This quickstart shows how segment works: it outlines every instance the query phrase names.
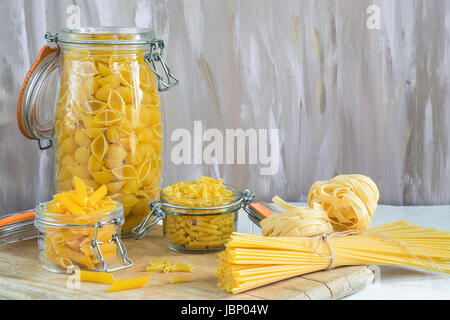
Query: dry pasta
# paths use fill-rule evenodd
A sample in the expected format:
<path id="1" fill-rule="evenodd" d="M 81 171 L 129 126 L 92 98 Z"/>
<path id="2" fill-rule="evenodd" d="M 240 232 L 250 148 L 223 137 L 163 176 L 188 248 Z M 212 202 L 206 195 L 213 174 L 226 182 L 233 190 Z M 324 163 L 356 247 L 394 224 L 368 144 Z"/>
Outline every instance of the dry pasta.
<path id="1" fill-rule="evenodd" d="M 166 273 L 171 272 L 187 272 L 192 273 L 194 270 L 193 266 L 183 263 L 176 263 L 174 264 L 170 264 L 165 267 L 163 271 Z"/>
<path id="2" fill-rule="evenodd" d="M 190 280 L 186 277 L 174 277 L 176 278 L 171 278 L 169 281 L 170 284 L 175 284 L 189 282 Z"/>
<path id="3" fill-rule="evenodd" d="M 169 260 L 170 259 L 167 259 L 159 258 L 146 266 L 146 270 L 147 272 L 156 271 L 163 271 L 164 273 L 173 272 L 187 272 L 191 273 L 194 272 L 194 268 L 192 265 L 185 263 L 179 263 L 171 264 Z"/>
<path id="4" fill-rule="evenodd" d="M 56 192 L 69 191 L 72 186 L 71 181 L 74 176 L 82 178 L 86 184 L 96 189 L 103 184 L 107 185 L 107 195 L 113 199 L 121 202 L 124 195 L 140 196 L 140 202 L 123 202 L 124 210 L 127 214 L 122 228 L 126 233 L 141 222 L 150 209 L 143 204 L 158 199 L 160 191 L 162 142 L 160 100 L 155 76 L 144 60 L 145 50 L 120 48 L 112 49 L 98 48 L 86 49 L 75 46 L 64 46 L 61 82 L 55 117 L 56 160 Z M 133 35 L 119 34 L 79 34 L 81 40 L 114 40 L 131 39 Z"/>
<path id="5" fill-rule="evenodd" d="M 220 254 L 221 261 L 216 274 L 219 281 L 219 287 L 234 294 L 292 277 L 333 267 L 348 265 L 402 265 L 450 274 L 450 253 L 448 249 L 450 245 L 450 232 L 441 232 L 434 229 L 418 227 L 403 221 L 394 223 L 370 229 L 366 232 L 360 231 L 347 231 L 347 234 L 331 234 L 326 240 L 322 236 L 312 237 L 265 237 L 241 234 L 235 234 L 227 244 L 226 250 Z"/>
<path id="6" fill-rule="evenodd" d="M 335 231 L 348 230 L 360 230 L 365 231 L 370 227 L 371 219 L 376 209 L 379 198 L 379 192 L 375 183 L 368 177 L 356 173 L 351 175 L 340 175 L 328 181 L 318 181 L 312 185 L 308 195 L 308 203 L 310 207 L 315 203 L 321 204 L 324 209 L 327 213 Z"/>
<path id="7" fill-rule="evenodd" d="M 111 285 L 111 286 L 108 290 L 109 293 L 140 288 L 144 287 L 151 277 L 149 274 L 148 276 L 144 276 L 126 279 L 115 280 Z"/>
<path id="8" fill-rule="evenodd" d="M 109 198 L 105 197 L 107 190 L 104 185 L 94 191 L 89 187 L 78 177 L 73 177 L 74 190 L 60 193 L 54 195 L 54 199 L 48 203 L 44 212 L 53 215 L 58 215 L 55 219 L 57 224 L 82 225 L 95 225 L 99 219 L 104 218 L 106 214 L 118 208 L 118 205 Z M 75 265 L 89 269 L 96 269 L 96 265 L 101 262 L 95 256 L 90 247 L 90 241 L 94 236 L 94 227 L 62 227 L 45 226 L 44 243 L 44 257 L 49 261 L 60 267 L 65 268 Z M 108 261 L 114 259 L 117 254 L 117 248 L 115 242 L 108 242 L 117 231 L 114 225 L 105 225 L 97 232 L 97 240 L 103 243 L 99 245 L 104 260 Z"/>
<path id="9" fill-rule="evenodd" d="M 164 188 L 163 193 L 164 201 L 174 205 L 186 207 L 186 209 L 177 210 L 178 214 L 166 214 L 164 221 L 164 233 L 168 243 L 179 248 L 190 250 L 205 250 L 218 249 L 222 248 L 233 232 L 235 227 L 235 212 L 223 210 L 195 210 L 195 208 L 207 208 L 219 207 L 234 202 L 236 199 L 232 191 L 225 186 L 222 179 L 215 179 L 203 176 L 200 179 L 192 182 L 188 181 L 183 181 Z"/>
<path id="10" fill-rule="evenodd" d="M 287 209 L 288 210 L 280 214 L 274 214 L 260 222 L 261 227 L 261 231 L 264 236 L 283 236 L 287 237 L 300 236 L 315 236 L 332 232 L 333 229 L 331 225 L 326 211 L 322 207 L 321 205 L 314 203 L 313 208 L 307 207 L 301 207 L 287 206 L 280 198 L 276 197 L 272 200 L 277 204 Z"/>
<path id="11" fill-rule="evenodd" d="M 146 270 L 147 272 L 156 271 L 163 271 L 166 267 L 170 265 L 170 263 L 168 259 L 157 259 L 146 266 Z"/>
<path id="12" fill-rule="evenodd" d="M 107 284 L 111 284 L 115 281 L 114 277 L 111 273 L 101 272 L 93 272 L 81 270 L 77 270 L 75 271 L 81 281 L 86 282 L 90 282 Z"/>

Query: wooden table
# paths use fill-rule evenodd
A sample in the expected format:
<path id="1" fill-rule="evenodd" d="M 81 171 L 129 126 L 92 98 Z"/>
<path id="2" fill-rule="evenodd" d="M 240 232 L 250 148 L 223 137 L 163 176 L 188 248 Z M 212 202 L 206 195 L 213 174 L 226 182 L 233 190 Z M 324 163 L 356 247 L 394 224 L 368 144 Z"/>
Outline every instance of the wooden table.
<path id="1" fill-rule="evenodd" d="M 107 293 L 108 285 L 82 282 L 79 289 L 69 289 L 67 283 L 70 275 L 51 273 L 43 268 L 38 257 L 37 240 L 29 240 L 19 243 L 4 246 L 0 248 L 0 299 L 7 299 L 157 299 L 168 299 L 172 300 L 183 299 L 199 300 L 212 299 L 236 299 L 253 300 L 276 299 L 338 299 L 349 295 L 363 288 L 373 280 L 373 273 L 365 267 L 357 266 L 337 268 L 333 270 L 313 273 L 290 279 L 235 295 L 227 293 L 217 287 L 217 280 L 214 275 L 215 269 L 218 264 L 218 254 L 181 254 L 168 249 L 163 239 L 161 226 L 155 226 L 147 237 L 141 240 L 124 239 L 130 258 L 135 262 L 133 267 L 113 273 L 116 279 L 146 275 L 145 266 L 158 258 L 169 258 L 172 263 L 183 262 L 192 264 L 195 268 L 194 273 L 185 274 L 191 281 L 186 283 L 174 284 L 168 284 L 169 279 L 182 274 L 170 273 L 152 272 L 152 277 L 144 288 L 114 293 Z"/>

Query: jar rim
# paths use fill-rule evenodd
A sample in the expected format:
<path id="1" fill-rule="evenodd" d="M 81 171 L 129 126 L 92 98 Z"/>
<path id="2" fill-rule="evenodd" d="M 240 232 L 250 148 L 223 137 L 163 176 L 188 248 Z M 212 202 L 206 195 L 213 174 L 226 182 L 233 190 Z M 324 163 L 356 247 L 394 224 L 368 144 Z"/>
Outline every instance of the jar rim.
<path id="1" fill-rule="evenodd" d="M 87 27 L 68 29 L 70 28 L 64 28 L 57 32 L 57 41 L 61 43 L 86 44 L 116 45 L 125 45 L 148 44 L 155 39 L 155 32 L 149 28 L 128 27 L 107 26 L 103 27 Z M 124 36 L 128 35 L 132 36 L 132 39 L 109 39 L 105 40 L 101 39 L 79 39 L 83 35 L 101 35 Z"/>
<path id="2" fill-rule="evenodd" d="M 97 213 L 95 214 L 89 213 L 81 215 L 65 214 L 53 213 L 44 211 L 46 208 L 49 202 L 39 203 L 38 204 L 35 209 L 35 224 L 41 224 L 45 225 L 48 224 L 57 223 L 57 227 L 82 227 L 87 225 L 80 223 L 84 222 L 83 219 L 89 219 L 86 221 L 93 221 L 93 216 L 96 222 L 103 219 L 110 218 L 110 219 L 119 218 L 122 225 L 124 221 L 123 206 L 120 202 L 113 201 L 117 206 L 117 208 L 113 210 L 101 213 Z M 66 218 L 73 217 L 73 221 Z M 60 223 L 62 222 L 66 224 Z"/>
<path id="3" fill-rule="evenodd" d="M 240 207 L 241 203 L 243 199 L 243 192 L 239 189 L 231 185 L 223 184 L 227 189 L 233 192 L 233 194 L 229 196 L 218 198 L 203 200 L 205 199 L 190 199 L 190 204 L 183 204 L 176 201 L 186 198 L 176 197 L 170 196 L 164 193 L 163 189 L 161 190 L 160 195 L 160 200 L 158 201 L 165 212 L 170 214 L 191 216 L 200 215 L 217 215 L 228 214 L 231 212 L 224 212 L 202 213 L 203 212 L 229 209 L 234 211 L 236 207 Z M 196 211 L 200 213 L 175 213 L 167 210 L 167 208 L 181 210 Z M 222 202 L 222 204 L 218 205 L 209 206 L 203 205 L 209 201 L 212 203 L 217 202 Z"/>
<path id="4" fill-rule="evenodd" d="M 242 191 L 236 187 L 227 184 L 223 184 L 226 188 L 228 191 L 232 191 L 234 193 L 231 195 L 227 196 L 218 198 L 206 199 L 187 199 L 191 201 L 190 202 L 199 204 L 210 201 L 213 202 L 220 201 L 224 201 L 228 200 L 233 201 L 238 200 L 243 197 L 242 196 Z M 164 192 L 165 187 L 164 189 L 163 187 L 160 192 L 160 196 L 161 200 L 167 201 L 167 199 L 169 203 L 180 204 L 177 200 L 187 200 L 181 197 L 176 197 L 168 195 Z M 207 207 L 210 208 L 214 208 L 212 207 Z"/>

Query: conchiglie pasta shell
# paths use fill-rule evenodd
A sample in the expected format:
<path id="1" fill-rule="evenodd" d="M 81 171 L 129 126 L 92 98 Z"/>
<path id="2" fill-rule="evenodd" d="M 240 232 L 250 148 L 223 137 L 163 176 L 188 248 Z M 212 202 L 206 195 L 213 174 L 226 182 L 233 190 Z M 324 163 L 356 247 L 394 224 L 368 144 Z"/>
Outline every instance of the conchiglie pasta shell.
<path id="1" fill-rule="evenodd" d="M 91 155 L 88 161 L 87 167 L 89 172 L 92 172 L 99 171 L 103 168 L 104 164 L 104 162 L 103 160 L 99 160 L 93 155 Z"/>
<path id="2" fill-rule="evenodd" d="M 79 146 L 84 146 L 89 147 L 91 144 L 91 139 L 84 133 L 82 128 L 81 127 L 77 127 L 74 134 L 74 142 Z"/>
<path id="3" fill-rule="evenodd" d="M 97 183 L 101 185 L 107 184 L 111 182 L 113 178 L 113 175 L 108 171 L 99 171 L 97 172 L 92 172 L 91 174 L 95 181 Z"/>
<path id="4" fill-rule="evenodd" d="M 139 181 L 144 181 L 150 173 L 152 161 L 151 160 L 147 160 L 138 167 L 138 177 Z"/>
<path id="5" fill-rule="evenodd" d="M 111 89 L 110 92 L 108 99 L 108 107 L 112 110 L 119 113 L 123 114 L 125 111 L 125 103 L 123 99 L 119 93 L 115 90 Z"/>
<path id="6" fill-rule="evenodd" d="M 119 181 L 121 182 L 112 182 L 107 184 L 106 186 L 109 194 L 116 193 L 120 191 L 125 183 L 126 182 Z"/>
<path id="7" fill-rule="evenodd" d="M 107 100 L 109 96 L 111 90 L 111 86 L 108 84 L 106 85 L 101 87 L 96 91 L 95 96 L 96 99 L 105 102 L 107 102 Z"/>
<path id="8" fill-rule="evenodd" d="M 78 148 L 77 149 L 75 152 L 74 157 L 77 163 L 82 165 L 86 165 L 87 164 L 91 154 L 89 148 L 84 146 L 82 146 Z"/>
<path id="9" fill-rule="evenodd" d="M 138 83 L 139 79 L 135 79 L 134 79 L 132 70 L 126 65 L 123 65 L 119 66 L 119 74 L 120 82 L 123 86 L 128 87 L 134 88 L 134 86 L 135 80 L 136 80 Z"/>
<path id="10" fill-rule="evenodd" d="M 107 152 L 109 147 L 109 145 L 104 135 L 102 134 L 101 134 L 93 140 L 91 146 L 91 151 L 97 160 L 102 160 Z"/>
<path id="11" fill-rule="evenodd" d="M 66 167 L 62 167 L 60 166 L 57 170 L 56 176 L 56 180 L 70 180 L 72 178 L 72 174 L 70 172 Z"/>
<path id="12" fill-rule="evenodd" d="M 115 89 L 119 87 L 120 83 L 119 75 L 117 74 L 111 74 L 111 75 L 104 77 L 98 81 L 101 86 L 110 85 L 112 89 Z"/>
<path id="13" fill-rule="evenodd" d="M 106 132 L 106 136 L 107 140 L 111 143 L 119 143 L 120 141 L 120 136 L 118 130 L 118 128 L 114 126 L 112 126 L 108 128 Z"/>
<path id="14" fill-rule="evenodd" d="M 146 105 L 155 106 L 159 106 L 160 104 L 160 99 L 158 93 L 155 91 L 157 90 L 145 90 L 142 95 L 141 104 Z"/>
<path id="15" fill-rule="evenodd" d="M 63 167 L 75 166 L 77 164 L 74 157 L 70 154 L 65 156 L 64 156 L 61 161 L 61 163 Z"/>
<path id="16" fill-rule="evenodd" d="M 92 77 L 99 73 L 98 72 L 96 68 L 94 63 L 90 61 L 81 61 L 73 60 L 72 62 L 71 71 L 78 75 L 79 76 L 84 78 L 87 77 Z"/>
<path id="17" fill-rule="evenodd" d="M 120 114 L 114 111 L 110 110 L 104 110 L 96 115 L 94 118 L 95 123 L 103 125 L 111 125 L 113 124 L 121 121 L 122 117 Z"/>
<path id="18" fill-rule="evenodd" d="M 71 172 L 72 176 L 76 176 L 82 179 L 89 179 L 90 177 L 89 171 L 88 170 L 86 166 L 80 165 L 75 165 L 77 166 L 72 166 L 68 167 L 68 170 Z"/>
<path id="19" fill-rule="evenodd" d="M 94 139 L 98 136 L 106 131 L 108 129 L 105 127 L 101 128 L 83 128 L 82 130 L 89 138 Z"/>
<path id="20" fill-rule="evenodd" d="M 123 192 L 127 194 L 134 194 L 138 191 L 141 186 L 138 180 L 136 179 L 128 179 L 123 187 Z"/>
<path id="21" fill-rule="evenodd" d="M 120 160 L 120 161 L 124 160 L 127 154 L 127 151 L 123 149 L 120 145 L 114 144 L 112 145 L 110 145 L 108 151 L 106 155 L 107 155 L 108 159 L 115 160 Z"/>
<path id="22" fill-rule="evenodd" d="M 89 100 L 84 103 L 85 109 L 87 114 L 91 115 L 95 115 L 102 111 L 106 109 L 108 105 L 105 102 L 96 100 Z"/>
<path id="23" fill-rule="evenodd" d="M 135 205 L 135 204 L 139 202 L 139 198 L 138 200 L 134 195 L 130 194 L 125 194 L 117 197 L 116 200 L 122 203 L 124 207 L 131 207 Z"/>
<path id="24" fill-rule="evenodd" d="M 159 168 L 155 168 L 153 166 L 146 178 L 143 182 L 147 189 L 153 189 L 158 187 L 160 183 L 161 177 L 161 171 Z"/>
<path id="25" fill-rule="evenodd" d="M 162 125 L 161 123 L 157 123 L 159 124 L 156 124 L 152 127 L 153 131 L 153 132 L 157 137 L 161 139 L 163 137 L 162 132 Z"/>
<path id="26" fill-rule="evenodd" d="M 62 144 L 60 148 L 59 149 L 65 154 L 73 154 L 75 151 L 77 147 L 73 138 L 72 137 L 68 137 L 62 141 Z"/>
<path id="27" fill-rule="evenodd" d="M 117 89 L 118 92 L 121 96 L 126 104 L 132 104 L 133 102 L 133 94 L 134 90 L 133 89 L 129 87 L 122 86 Z M 138 93 L 140 92 L 139 90 Z"/>
<path id="28" fill-rule="evenodd" d="M 117 168 L 122 166 L 123 162 L 123 161 L 119 159 L 120 160 L 114 159 L 110 159 L 106 158 L 105 161 L 105 167 L 110 170 Z"/>
<path id="29" fill-rule="evenodd" d="M 105 126 L 96 122 L 94 118 L 95 117 L 84 115 L 83 115 L 80 117 L 82 121 L 85 128 L 85 129 L 104 128 Z"/>
<path id="30" fill-rule="evenodd" d="M 97 66 L 97 68 L 102 77 L 106 77 L 111 75 L 112 73 L 112 71 L 106 66 L 102 63 L 98 63 Z"/>
<path id="31" fill-rule="evenodd" d="M 130 165 L 125 165 L 114 169 L 112 169 L 112 173 L 119 179 L 121 180 L 132 179 L 137 179 L 137 173 L 135 167 L 134 167 Z"/>

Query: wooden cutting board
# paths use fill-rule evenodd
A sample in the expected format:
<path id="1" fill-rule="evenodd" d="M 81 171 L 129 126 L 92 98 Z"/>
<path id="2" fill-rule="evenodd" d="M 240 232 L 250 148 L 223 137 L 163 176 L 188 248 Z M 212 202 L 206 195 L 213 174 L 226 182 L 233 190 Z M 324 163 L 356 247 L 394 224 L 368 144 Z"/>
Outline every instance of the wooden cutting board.
<path id="1" fill-rule="evenodd" d="M 108 285 L 92 283 L 81 283 L 79 289 L 69 289 L 67 285 L 69 275 L 52 273 L 44 269 L 41 265 L 38 257 L 37 240 L 31 240 L 0 247 L 0 299 L 7 299 L 157 299 L 168 299 L 172 300 L 183 299 L 199 300 L 212 299 L 239 299 L 250 300 L 273 299 L 338 299 L 349 295 L 363 288 L 373 280 L 373 274 L 368 268 L 360 266 L 343 267 L 332 270 L 313 273 L 286 280 L 249 291 L 236 295 L 228 294 L 217 287 L 217 282 L 214 273 L 219 260 L 217 254 L 181 254 L 168 249 L 163 238 L 161 226 L 155 226 L 147 237 L 141 240 L 123 239 L 130 257 L 134 263 L 133 267 L 113 273 L 116 279 L 147 275 L 144 271 L 147 264 L 159 258 L 169 258 L 171 263 L 180 262 L 193 264 L 195 272 L 190 274 L 152 272 L 152 277 L 144 288 L 114 293 L 107 293 Z M 168 284 L 169 279 L 180 275 L 187 276 L 191 281 L 186 283 L 174 284 Z"/>

